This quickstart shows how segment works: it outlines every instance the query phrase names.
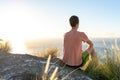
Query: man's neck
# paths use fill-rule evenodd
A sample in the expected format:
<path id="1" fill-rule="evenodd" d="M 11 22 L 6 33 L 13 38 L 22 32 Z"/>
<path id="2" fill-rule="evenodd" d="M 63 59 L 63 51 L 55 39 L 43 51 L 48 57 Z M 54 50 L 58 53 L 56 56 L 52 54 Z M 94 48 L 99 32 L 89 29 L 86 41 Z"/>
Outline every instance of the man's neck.
<path id="1" fill-rule="evenodd" d="M 72 30 L 77 30 L 77 27 L 72 27 Z"/>

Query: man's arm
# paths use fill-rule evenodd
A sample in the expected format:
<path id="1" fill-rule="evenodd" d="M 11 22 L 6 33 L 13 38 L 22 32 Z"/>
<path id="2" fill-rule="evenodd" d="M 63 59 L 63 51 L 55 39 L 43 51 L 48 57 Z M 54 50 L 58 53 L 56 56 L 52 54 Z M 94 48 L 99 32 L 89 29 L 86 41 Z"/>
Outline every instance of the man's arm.
<path id="1" fill-rule="evenodd" d="M 83 33 L 82 40 L 88 44 L 88 48 L 86 49 L 91 55 L 92 57 L 95 53 L 95 51 L 94 50 L 92 41 L 88 38 L 86 34 L 83 32 L 82 35 Z"/>
<path id="2" fill-rule="evenodd" d="M 94 48 L 93 50 L 93 45 L 92 41 L 88 39 L 86 42 L 89 46 L 88 46 L 87 50 L 91 55 L 95 54 L 93 52 Z"/>

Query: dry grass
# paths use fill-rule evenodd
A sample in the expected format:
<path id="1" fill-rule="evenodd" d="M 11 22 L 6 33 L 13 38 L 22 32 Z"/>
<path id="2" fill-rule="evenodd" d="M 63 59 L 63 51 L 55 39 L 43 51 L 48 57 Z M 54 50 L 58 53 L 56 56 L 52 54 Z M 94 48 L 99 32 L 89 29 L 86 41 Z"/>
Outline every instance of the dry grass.
<path id="1" fill-rule="evenodd" d="M 58 68 L 57 66 L 49 79 L 47 78 L 49 66 L 50 66 L 51 55 L 50 54 L 47 60 L 47 61 L 44 72 L 42 76 L 42 80 L 57 80 L 57 74 Z"/>
<path id="2" fill-rule="evenodd" d="M 106 58 L 101 61 L 105 61 L 101 63 L 100 62 L 101 60 L 97 56 L 93 58 L 93 60 L 90 64 L 88 68 L 87 68 L 85 72 L 93 78 L 99 80 L 120 80 L 120 75 L 119 77 L 120 71 L 120 50 L 119 52 L 117 44 L 113 44 L 113 47 L 112 52 L 108 51 L 107 47 L 106 46 L 104 46 Z M 105 45 L 105 42 L 103 42 L 104 44 Z"/>
<path id="3" fill-rule="evenodd" d="M 12 50 L 11 45 L 9 41 L 6 41 L 0 40 L 0 51 L 10 52 Z"/>
<path id="4" fill-rule="evenodd" d="M 39 53 L 38 56 L 41 57 L 48 58 L 48 57 L 50 54 L 52 58 L 54 58 L 58 56 L 59 54 L 59 49 L 56 47 L 53 47 L 49 48 Z"/>

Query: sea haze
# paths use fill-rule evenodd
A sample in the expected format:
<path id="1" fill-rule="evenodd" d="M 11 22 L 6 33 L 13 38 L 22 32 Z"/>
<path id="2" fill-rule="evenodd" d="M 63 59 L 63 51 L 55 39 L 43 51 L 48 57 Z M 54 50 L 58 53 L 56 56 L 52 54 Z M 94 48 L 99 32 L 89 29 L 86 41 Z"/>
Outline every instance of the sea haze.
<path id="1" fill-rule="evenodd" d="M 57 38 L 47 38 L 45 39 L 40 39 L 30 40 L 25 43 L 26 48 L 28 53 L 30 54 L 34 54 L 32 55 L 37 54 L 41 54 L 39 53 L 49 48 L 53 47 L 57 47 L 58 48 L 60 53 L 60 57 L 62 57 L 63 49 L 63 39 Z M 95 50 L 100 56 L 104 56 L 103 55 L 105 51 L 105 49 L 110 50 L 108 51 L 112 51 L 112 49 L 115 49 L 120 50 L 120 38 L 95 38 L 91 39 L 94 45 Z M 84 51 L 87 47 L 87 44 L 85 43 L 83 43 L 83 49 Z"/>

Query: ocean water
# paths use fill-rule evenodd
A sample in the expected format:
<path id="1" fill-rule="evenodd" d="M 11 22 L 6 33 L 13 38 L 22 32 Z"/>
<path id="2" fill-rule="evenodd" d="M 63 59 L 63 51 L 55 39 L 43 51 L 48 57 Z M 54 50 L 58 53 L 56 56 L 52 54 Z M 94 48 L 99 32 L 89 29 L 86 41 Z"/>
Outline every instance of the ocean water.
<path id="1" fill-rule="evenodd" d="M 39 53 L 49 48 L 53 47 L 57 47 L 60 53 L 60 56 L 58 57 L 62 58 L 63 48 L 63 39 L 41 39 L 43 40 L 39 39 L 37 40 L 29 41 L 26 45 L 26 46 L 28 53 L 33 54 L 41 54 Z M 112 52 L 114 48 L 115 49 L 117 50 L 115 51 L 120 51 L 120 38 L 95 38 L 91 39 L 94 45 L 94 48 L 97 54 L 101 56 L 103 56 L 105 54 L 105 50 Z M 83 43 L 83 49 L 84 51 L 87 47 L 87 44 Z"/>
<path id="2" fill-rule="evenodd" d="M 107 53 L 111 55 L 111 54 L 115 52 L 113 51 L 115 51 L 119 52 L 120 50 L 120 38 L 95 38 L 93 39 L 92 40 L 92 41 L 94 45 L 95 52 L 101 57 L 105 57 L 106 52 L 109 52 Z M 83 51 L 85 49 L 86 45 L 84 45 L 83 47 Z"/>

